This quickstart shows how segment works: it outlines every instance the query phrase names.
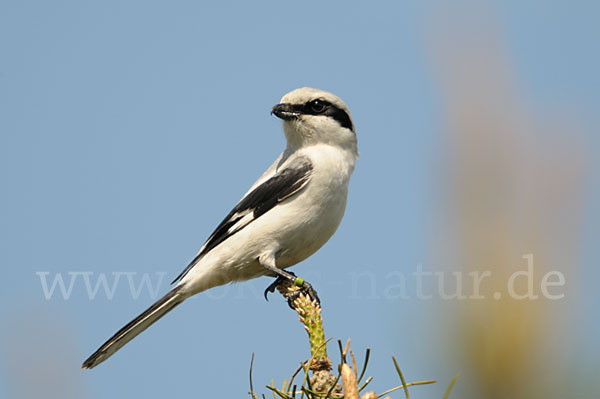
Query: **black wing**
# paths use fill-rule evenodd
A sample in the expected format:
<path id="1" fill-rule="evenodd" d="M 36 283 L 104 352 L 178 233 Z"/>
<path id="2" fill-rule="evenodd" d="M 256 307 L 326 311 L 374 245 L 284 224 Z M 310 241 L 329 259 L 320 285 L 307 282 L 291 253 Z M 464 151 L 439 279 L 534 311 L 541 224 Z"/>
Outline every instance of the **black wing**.
<path id="1" fill-rule="evenodd" d="M 289 165 L 255 188 L 242 199 L 218 226 L 206 242 L 201 250 L 188 265 L 172 283 L 181 280 L 189 271 L 205 254 L 261 216 L 278 204 L 301 190 L 308 183 L 313 168 L 309 158 L 298 158 Z"/>

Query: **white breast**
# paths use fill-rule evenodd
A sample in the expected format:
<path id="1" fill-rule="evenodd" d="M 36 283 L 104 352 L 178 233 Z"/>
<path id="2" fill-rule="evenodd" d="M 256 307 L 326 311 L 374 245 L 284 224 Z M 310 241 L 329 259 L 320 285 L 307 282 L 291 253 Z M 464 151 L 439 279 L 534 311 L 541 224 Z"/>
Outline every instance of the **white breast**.
<path id="1" fill-rule="evenodd" d="M 305 259 L 319 249 L 336 231 L 341 221 L 345 211 L 349 180 L 354 167 L 354 156 L 336 147 L 322 144 L 304 148 L 298 153 L 308 157 L 313 165 L 313 170 L 309 184 L 298 196 L 291 199 L 289 203 L 280 205 L 285 213 L 290 219 L 289 225 L 297 224 L 295 228 L 290 228 L 285 237 L 281 237 L 277 258 L 279 267 L 285 268 L 293 265 Z"/>

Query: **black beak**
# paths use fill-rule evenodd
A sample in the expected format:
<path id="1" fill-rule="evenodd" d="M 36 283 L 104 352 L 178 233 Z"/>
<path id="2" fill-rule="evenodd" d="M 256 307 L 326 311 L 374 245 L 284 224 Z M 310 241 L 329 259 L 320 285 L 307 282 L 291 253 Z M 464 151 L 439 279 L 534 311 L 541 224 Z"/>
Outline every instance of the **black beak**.
<path id="1" fill-rule="evenodd" d="M 279 118 L 283 120 L 289 120 L 296 119 L 300 113 L 296 110 L 292 104 L 288 104 L 282 103 L 284 104 L 278 104 L 273 107 L 270 114 L 275 114 Z"/>

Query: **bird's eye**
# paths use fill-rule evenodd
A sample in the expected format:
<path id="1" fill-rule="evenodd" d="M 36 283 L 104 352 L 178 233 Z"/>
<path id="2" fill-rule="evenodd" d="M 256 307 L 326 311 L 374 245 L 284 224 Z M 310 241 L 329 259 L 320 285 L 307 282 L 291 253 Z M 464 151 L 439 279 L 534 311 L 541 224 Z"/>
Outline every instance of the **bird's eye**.
<path id="1" fill-rule="evenodd" d="M 314 100 L 309 103 L 310 107 L 313 112 L 318 113 L 323 112 L 326 106 L 326 104 L 324 101 L 320 100 L 316 99 L 318 100 Z"/>

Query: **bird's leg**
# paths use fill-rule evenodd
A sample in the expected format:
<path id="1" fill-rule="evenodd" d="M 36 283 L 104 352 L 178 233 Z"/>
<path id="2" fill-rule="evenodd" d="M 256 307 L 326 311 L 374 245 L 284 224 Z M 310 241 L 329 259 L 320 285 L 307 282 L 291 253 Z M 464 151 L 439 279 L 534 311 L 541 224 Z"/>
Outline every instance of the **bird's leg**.
<path id="1" fill-rule="evenodd" d="M 286 285 L 299 287 L 299 289 L 290 293 L 287 297 L 288 305 L 294 310 L 293 301 L 302 293 L 306 295 L 320 304 L 320 300 L 312 285 L 300 277 L 297 277 L 294 273 L 286 271 L 275 266 L 273 257 L 269 257 L 265 259 L 259 259 L 259 261 L 263 267 L 277 276 L 274 282 L 268 286 L 264 293 L 265 299 L 269 300 L 267 296 L 269 292 L 273 293 L 278 286 Z"/>

